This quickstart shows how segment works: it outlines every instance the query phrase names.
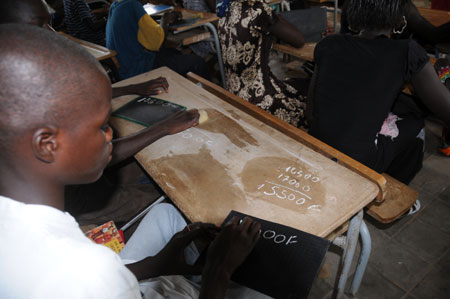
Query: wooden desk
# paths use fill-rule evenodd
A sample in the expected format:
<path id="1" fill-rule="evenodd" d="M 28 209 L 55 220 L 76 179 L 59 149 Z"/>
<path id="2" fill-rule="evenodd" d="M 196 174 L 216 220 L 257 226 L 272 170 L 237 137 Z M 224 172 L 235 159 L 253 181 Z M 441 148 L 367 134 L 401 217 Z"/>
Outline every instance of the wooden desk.
<path id="1" fill-rule="evenodd" d="M 76 38 L 70 35 L 63 32 L 57 32 L 61 35 L 79 44 L 83 47 L 92 55 L 99 61 L 101 61 L 107 59 L 112 59 L 116 65 L 119 68 L 119 64 L 116 58 L 117 54 L 116 51 L 108 49 L 108 48 L 86 41 Z"/>
<path id="2" fill-rule="evenodd" d="M 226 88 L 226 82 L 222 58 L 221 51 L 220 43 L 215 25 L 214 25 L 219 19 L 216 14 L 207 12 L 203 12 L 197 11 L 176 7 L 175 11 L 181 12 L 184 18 L 189 18 L 194 15 L 202 14 L 202 18 L 197 20 L 194 24 L 179 27 L 172 31 L 174 34 L 178 34 L 193 30 L 199 27 L 204 27 L 209 31 L 210 35 L 203 34 L 183 37 L 182 40 L 182 44 L 187 45 L 196 42 L 209 39 L 212 34 L 212 40 L 214 43 L 217 58 L 223 87 Z"/>
<path id="3" fill-rule="evenodd" d="M 305 43 L 305 45 L 301 48 L 296 48 L 292 46 L 285 44 L 276 44 L 278 43 L 273 44 L 272 50 L 273 49 L 279 51 L 283 53 L 288 54 L 301 59 L 309 61 L 313 61 L 314 59 L 314 50 L 317 43 L 313 42 L 315 43 Z"/>
<path id="4" fill-rule="evenodd" d="M 379 188 L 373 183 L 259 121 L 227 103 L 172 71 L 166 68 L 161 68 L 139 76 L 120 82 L 120 84 L 136 83 L 162 76 L 166 77 L 170 85 L 170 92 L 158 97 L 192 108 L 199 108 L 208 110 L 209 119 L 206 123 L 175 135 L 165 137 L 144 149 L 135 156 L 143 167 L 191 221 L 203 221 L 220 224 L 232 209 L 245 213 L 300 229 L 319 236 L 326 237 L 353 216 L 377 196 Z M 112 117 L 111 123 L 120 136 L 131 134 L 142 128 L 136 124 Z M 112 100 L 114 110 L 135 96 L 127 96 Z"/>
<path id="5" fill-rule="evenodd" d="M 421 15 L 427 19 L 431 24 L 435 26 L 439 26 L 450 21 L 450 12 L 448 11 L 439 10 L 428 8 L 418 8 L 419 11 Z"/>
<path id="6" fill-rule="evenodd" d="M 175 11 L 178 11 L 182 13 L 183 18 L 189 18 L 194 15 L 202 14 L 203 16 L 202 18 L 197 20 L 194 24 L 179 27 L 175 30 L 173 31 L 176 33 L 181 32 L 195 28 L 196 28 L 205 24 L 210 23 L 217 22 L 219 19 L 216 14 L 207 12 L 205 12 L 190 10 L 178 7 L 175 7 Z"/>

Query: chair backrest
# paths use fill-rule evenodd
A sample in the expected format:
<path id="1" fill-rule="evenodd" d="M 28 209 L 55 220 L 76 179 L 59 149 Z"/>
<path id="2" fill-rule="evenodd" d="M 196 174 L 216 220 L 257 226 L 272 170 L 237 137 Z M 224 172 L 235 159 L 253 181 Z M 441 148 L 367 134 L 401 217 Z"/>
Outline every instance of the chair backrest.
<path id="1" fill-rule="evenodd" d="M 326 8 L 322 7 L 313 7 L 315 8 L 293 10 L 289 11 L 281 12 L 280 15 L 297 27 L 301 31 L 304 36 L 306 42 L 317 42 L 322 39 L 322 35 L 327 29 L 327 15 Z"/>

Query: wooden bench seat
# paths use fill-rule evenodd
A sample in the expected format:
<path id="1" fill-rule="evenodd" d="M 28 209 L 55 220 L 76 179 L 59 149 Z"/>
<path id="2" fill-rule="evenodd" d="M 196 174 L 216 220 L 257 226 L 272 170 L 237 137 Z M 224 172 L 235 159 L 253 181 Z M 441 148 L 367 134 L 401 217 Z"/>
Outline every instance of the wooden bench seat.
<path id="1" fill-rule="evenodd" d="M 407 211 L 414 203 L 418 196 L 418 193 L 410 187 L 398 181 L 386 174 L 380 174 L 339 151 L 310 135 L 306 132 L 291 125 L 283 121 L 254 105 L 242 99 L 219 86 L 193 73 L 188 73 L 187 78 L 196 84 L 200 83 L 204 89 L 238 108 L 275 129 L 296 140 L 347 168 L 374 182 L 379 188 L 379 192 L 377 196 L 367 209 L 367 213 L 378 221 L 384 223 L 388 223 L 397 219 Z"/>

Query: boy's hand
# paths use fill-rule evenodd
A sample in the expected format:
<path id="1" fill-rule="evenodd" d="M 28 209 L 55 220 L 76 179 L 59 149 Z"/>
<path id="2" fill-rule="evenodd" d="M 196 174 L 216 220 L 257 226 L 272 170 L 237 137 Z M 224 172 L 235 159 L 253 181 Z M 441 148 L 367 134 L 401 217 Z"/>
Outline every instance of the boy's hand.
<path id="1" fill-rule="evenodd" d="M 168 92 L 169 85 L 167 79 L 163 77 L 158 77 L 158 78 L 141 83 L 129 86 L 130 90 L 130 94 L 135 94 L 144 96 L 147 95 L 154 95 L 161 94 L 162 92 L 161 88 L 165 90 L 165 92 Z"/>
<path id="2" fill-rule="evenodd" d="M 197 109 L 193 109 L 186 111 L 180 111 L 167 119 L 163 120 L 161 124 L 167 128 L 167 133 L 170 135 L 183 131 L 193 126 L 197 126 L 199 119 L 199 114 Z"/>
<path id="3" fill-rule="evenodd" d="M 214 224 L 200 223 L 194 223 L 187 226 L 181 231 L 175 234 L 168 243 L 154 258 L 155 265 L 159 270 L 159 275 L 173 275 L 177 274 L 184 275 L 192 275 L 201 274 L 203 265 L 196 263 L 193 266 L 186 263 L 184 254 L 184 250 L 192 241 L 200 239 L 209 242 L 213 240 L 219 229 Z"/>
<path id="4" fill-rule="evenodd" d="M 251 251 L 252 251 L 258 240 L 260 235 L 260 223 L 254 222 L 251 218 L 246 217 L 241 220 L 237 217 L 233 217 L 223 228 L 221 232 L 211 244 L 208 250 L 207 259 L 207 265 L 203 274 L 208 276 L 209 273 L 217 273 L 217 271 L 224 271 L 228 279 L 235 270 L 246 258 Z"/>

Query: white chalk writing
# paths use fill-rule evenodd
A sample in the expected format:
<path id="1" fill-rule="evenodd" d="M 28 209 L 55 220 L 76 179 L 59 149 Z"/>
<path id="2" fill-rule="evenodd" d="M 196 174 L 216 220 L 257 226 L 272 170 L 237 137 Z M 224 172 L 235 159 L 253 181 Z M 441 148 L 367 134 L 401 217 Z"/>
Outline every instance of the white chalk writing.
<path id="1" fill-rule="evenodd" d="M 266 230 L 261 234 L 263 238 L 269 240 L 273 240 L 274 243 L 279 244 L 284 244 L 286 245 L 298 243 L 296 234 L 288 237 L 282 234 L 277 234 L 275 231 L 271 230 Z"/>

